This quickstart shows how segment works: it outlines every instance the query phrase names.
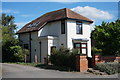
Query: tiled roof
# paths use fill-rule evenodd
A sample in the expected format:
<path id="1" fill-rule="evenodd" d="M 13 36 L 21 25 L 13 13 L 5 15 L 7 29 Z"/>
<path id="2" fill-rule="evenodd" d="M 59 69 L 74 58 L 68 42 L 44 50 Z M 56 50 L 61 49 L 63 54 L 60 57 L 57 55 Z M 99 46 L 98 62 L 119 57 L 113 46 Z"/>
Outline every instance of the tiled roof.
<path id="1" fill-rule="evenodd" d="M 53 21 L 59 20 L 62 19 L 68 19 L 66 18 L 70 19 L 74 19 L 78 20 L 85 21 L 92 23 L 93 23 L 93 21 L 79 14 L 78 14 L 75 12 L 67 8 L 63 8 L 65 9 L 56 10 L 56 11 L 49 12 L 45 14 L 40 17 L 39 17 L 36 19 L 27 24 L 18 31 L 17 34 L 22 33 L 34 31 L 37 31 L 44 27 L 44 24 L 45 26 L 48 22 Z M 32 27 L 29 26 L 33 25 L 32 26 Z"/>

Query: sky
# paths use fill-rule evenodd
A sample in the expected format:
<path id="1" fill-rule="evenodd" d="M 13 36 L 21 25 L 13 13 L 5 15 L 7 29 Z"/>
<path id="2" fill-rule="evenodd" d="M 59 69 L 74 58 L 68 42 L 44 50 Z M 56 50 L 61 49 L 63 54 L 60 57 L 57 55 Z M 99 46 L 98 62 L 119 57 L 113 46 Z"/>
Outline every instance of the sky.
<path id="1" fill-rule="evenodd" d="M 48 12 L 64 8 L 68 8 L 84 16 L 93 20 L 95 22 L 90 26 L 99 25 L 103 22 L 102 21 L 108 22 L 115 21 L 118 17 L 118 2 L 2 2 L 2 12 L 8 14 L 6 15 L 11 15 L 15 17 L 15 24 L 17 24 L 18 29 L 16 30 L 18 30 L 26 24 L 31 21 L 35 19 Z"/>

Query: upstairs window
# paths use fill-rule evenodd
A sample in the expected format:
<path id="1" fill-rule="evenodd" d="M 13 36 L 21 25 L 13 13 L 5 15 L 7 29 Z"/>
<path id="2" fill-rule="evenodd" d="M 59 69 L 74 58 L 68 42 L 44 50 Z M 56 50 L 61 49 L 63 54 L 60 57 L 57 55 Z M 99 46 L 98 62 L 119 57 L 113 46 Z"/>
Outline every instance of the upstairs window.
<path id="1" fill-rule="evenodd" d="M 77 20 L 76 25 L 76 34 L 82 34 L 83 33 L 82 28 L 82 22 L 78 22 Z"/>
<path id="2" fill-rule="evenodd" d="M 61 34 L 65 34 L 65 20 L 61 20 Z"/>

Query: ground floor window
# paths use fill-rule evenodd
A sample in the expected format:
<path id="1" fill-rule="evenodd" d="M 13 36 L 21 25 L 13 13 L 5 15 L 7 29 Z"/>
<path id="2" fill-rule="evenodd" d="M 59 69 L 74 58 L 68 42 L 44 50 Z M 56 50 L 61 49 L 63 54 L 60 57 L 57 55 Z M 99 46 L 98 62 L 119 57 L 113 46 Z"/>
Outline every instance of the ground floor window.
<path id="1" fill-rule="evenodd" d="M 87 43 L 74 43 L 74 48 L 78 49 L 80 52 L 80 53 L 85 54 L 87 54 Z"/>

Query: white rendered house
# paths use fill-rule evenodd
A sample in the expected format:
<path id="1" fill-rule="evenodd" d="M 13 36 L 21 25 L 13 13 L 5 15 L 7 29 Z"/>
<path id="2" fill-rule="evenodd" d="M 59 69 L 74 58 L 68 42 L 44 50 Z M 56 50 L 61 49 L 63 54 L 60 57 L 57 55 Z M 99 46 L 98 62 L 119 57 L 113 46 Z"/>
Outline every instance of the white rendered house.
<path id="1" fill-rule="evenodd" d="M 65 46 L 63 47 L 71 49 L 74 48 L 78 48 L 80 51 L 80 53 L 85 54 L 89 57 L 91 57 L 91 43 L 90 34 L 91 32 L 90 27 L 91 29 L 90 24 L 94 22 L 93 21 L 87 18 L 72 11 L 69 9 L 66 8 L 55 11 L 49 12 L 34 20 L 27 24 L 17 32 L 20 41 L 22 46 L 30 50 L 30 54 L 29 58 L 31 62 L 35 62 L 36 58 L 38 62 L 44 62 L 44 57 L 46 57 L 51 54 L 51 51 L 53 47 L 60 48 L 61 46 Z"/>

